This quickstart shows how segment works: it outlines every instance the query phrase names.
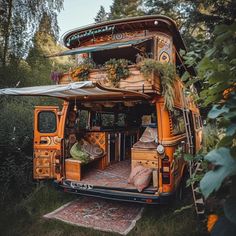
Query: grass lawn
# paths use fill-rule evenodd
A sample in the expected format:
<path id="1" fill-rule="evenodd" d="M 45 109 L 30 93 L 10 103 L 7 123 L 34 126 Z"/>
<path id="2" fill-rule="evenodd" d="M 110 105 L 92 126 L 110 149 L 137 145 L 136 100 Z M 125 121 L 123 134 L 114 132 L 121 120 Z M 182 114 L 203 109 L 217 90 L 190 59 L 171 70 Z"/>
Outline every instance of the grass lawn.
<path id="1" fill-rule="evenodd" d="M 25 199 L 13 207 L 9 204 L 2 207 L 0 215 L 0 234 L 6 236 L 10 235 L 15 236 L 54 236 L 97 235 L 116 235 L 118 234 L 100 232 L 94 230 L 71 225 L 55 220 L 50 220 L 42 218 L 43 215 L 52 211 L 64 204 L 78 197 L 78 196 L 68 194 L 60 192 L 50 185 L 41 185 L 35 189 L 35 191 Z M 190 208 L 177 213 L 175 213 L 175 209 L 179 209 L 183 206 L 191 204 L 192 199 L 190 193 L 189 193 L 184 201 L 180 203 L 176 203 L 171 206 L 146 206 L 142 218 L 137 222 L 136 226 L 129 234 L 130 236 L 139 235 L 146 236 L 144 235 L 167 236 L 204 236 L 209 235 L 203 231 L 203 230 L 196 218 L 193 208 Z"/>

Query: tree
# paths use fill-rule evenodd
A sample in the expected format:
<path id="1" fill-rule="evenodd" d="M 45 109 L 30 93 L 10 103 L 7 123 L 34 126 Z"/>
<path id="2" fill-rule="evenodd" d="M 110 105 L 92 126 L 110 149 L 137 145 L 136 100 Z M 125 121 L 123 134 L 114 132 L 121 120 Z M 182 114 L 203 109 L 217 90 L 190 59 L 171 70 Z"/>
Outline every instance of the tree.
<path id="1" fill-rule="evenodd" d="M 53 51 L 59 51 L 56 39 L 58 30 L 57 21 L 57 13 L 62 6 L 62 0 L 42 0 L 36 1 L 30 0 L 26 1 L 20 0 L 0 0 L 0 87 L 31 86 L 29 85 L 45 84 L 50 82 L 50 73 L 52 63 L 43 57 Z M 36 104 L 50 104 L 46 98 L 36 98 L 26 99 L 22 97 L 1 97 L 0 102 L 1 106 L 0 117 L 0 151 L 1 158 L 0 163 L 0 183 L 3 187 L 0 196 L 1 203 L 5 205 L 7 201 L 13 202 L 18 198 L 26 195 L 32 188 L 33 183 L 32 178 L 32 129 L 33 109 Z"/>
<path id="2" fill-rule="evenodd" d="M 144 14 L 142 10 L 141 9 L 141 0 L 115 0 L 110 8 L 109 20 L 117 19 L 127 17 L 137 16 L 142 15 Z"/>
<path id="3" fill-rule="evenodd" d="M 100 8 L 95 18 L 94 19 L 96 23 L 102 22 L 107 20 L 108 17 L 107 16 L 108 14 L 106 12 L 104 7 L 102 6 L 100 6 Z"/>
<path id="4" fill-rule="evenodd" d="M 225 23 L 229 24 L 233 22 L 236 14 L 236 2 L 233 0 L 229 0 L 225 1 L 221 0 L 207 0 L 209 1 L 201 0 L 197 1 L 189 0 L 144 0 L 145 10 L 146 14 L 160 14 L 165 15 L 170 17 L 177 22 L 178 27 L 180 28 L 185 39 L 189 41 L 189 42 L 194 41 L 194 38 L 199 35 L 202 34 L 204 38 L 209 38 L 209 34 L 213 32 L 215 26 L 219 24 Z"/>
<path id="5" fill-rule="evenodd" d="M 46 85 L 51 83 L 50 77 L 52 70 L 57 69 L 61 70 L 64 72 L 69 68 L 74 66 L 74 61 L 71 56 L 63 57 L 46 58 L 45 56 L 54 54 L 60 51 L 66 50 L 61 45 L 57 43 L 52 27 L 52 21 L 49 16 L 45 13 L 40 22 L 39 27 L 32 40 L 32 46 L 29 51 L 28 55 L 26 59 L 26 62 L 30 68 L 30 74 L 26 80 L 21 82 L 23 86 L 27 86 Z"/>
<path id="6" fill-rule="evenodd" d="M 58 32 L 57 19 L 57 12 L 61 10 L 63 5 L 63 0 L 42 0 L 38 1 L 30 0 L 26 1 L 20 0 L 0 0 L 0 42 L 1 46 L 0 59 L 0 65 L 5 66 L 9 61 L 11 56 L 17 58 L 21 58 L 25 56 L 30 45 L 30 41 L 33 36 L 35 31 L 38 29 L 39 23 L 45 13 L 51 18 L 53 26 L 53 31 L 56 36 Z"/>

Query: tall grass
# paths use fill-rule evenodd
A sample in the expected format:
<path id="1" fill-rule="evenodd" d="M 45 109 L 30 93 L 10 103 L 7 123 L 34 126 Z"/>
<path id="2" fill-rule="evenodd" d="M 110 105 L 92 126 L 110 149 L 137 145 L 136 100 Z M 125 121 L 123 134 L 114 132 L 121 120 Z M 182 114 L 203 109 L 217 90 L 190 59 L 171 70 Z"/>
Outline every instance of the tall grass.
<path id="1" fill-rule="evenodd" d="M 13 203 L 2 209 L 0 217 L 0 229 L 1 235 L 7 236 L 10 235 L 19 236 L 23 235 L 32 236 L 74 236 L 81 235 L 79 236 L 88 235 L 117 235 L 117 234 L 101 232 L 81 227 L 71 225 L 55 220 L 49 220 L 42 217 L 43 215 L 52 211 L 79 196 L 71 195 L 58 191 L 50 184 L 45 184 L 41 183 L 34 189 L 35 190 L 19 203 L 15 205 Z M 142 218 L 138 221 L 136 227 L 128 234 L 131 236 L 137 236 L 135 235 L 146 236 L 152 235 L 159 236 L 188 236 L 190 235 L 203 236 L 207 234 L 199 230 L 200 226 L 197 220 L 193 209 L 188 209 L 175 214 L 175 210 L 192 202 L 191 195 L 189 194 L 186 200 L 180 203 L 163 206 L 146 206 Z"/>

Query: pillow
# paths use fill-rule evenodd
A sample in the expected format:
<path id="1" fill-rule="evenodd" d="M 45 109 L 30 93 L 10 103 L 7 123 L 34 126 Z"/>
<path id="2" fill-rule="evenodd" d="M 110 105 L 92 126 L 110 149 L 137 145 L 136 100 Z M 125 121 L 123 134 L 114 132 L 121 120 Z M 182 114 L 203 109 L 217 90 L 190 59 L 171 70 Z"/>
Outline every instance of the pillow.
<path id="1" fill-rule="evenodd" d="M 81 146 L 79 142 L 77 142 L 71 147 L 70 151 L 70 154 L 74 160 L 75 159 L 81 161 L 81 163 L 83 163 L 87 164 L 90 160 L 90 158 L 88 154 L 82 150 L 81 151 Z"/>
<path id="2" fill-rule="evenodd" d="M 145 143 L 152 142 L 157 142 L 157 128 L 155 128 L 147 127 L 143 133 L 140 139 L 139 139 L 140 141 Z"/>
<path id="3" fill-rule="evenodd" d="M 132 170 L 128 179 L 128 183 L 131 184 L 135 183 L 134 182 L 134 180 L 135 176 L 136 176 L 142 171 L 144 167 L 141 165 L 140 164 L 136 165 L 133 169 L 132 167 Z"/>
<path id="4" fill-rule="evenodd" d="M 134 185 L 140 193 L 141 192 L 142 192 L 144 188 L 148 187 L 149 184 L 152 176 L 152 169 L 143 167 L 146 168 L 142 170 L 139 174 L 134 177 Z"/>
<path id="5" fill-rule="evenodd" d="M 92 144 L 83 139 L 81 140 L 82 144 L 82 150 L 87 153 L 87 154 L 90 155 L 91 160 L 92 159 L 96 159 L 102 157 L 104 154 L 104 152 L 102 148 L 101 148 L 96 144 Z"/>

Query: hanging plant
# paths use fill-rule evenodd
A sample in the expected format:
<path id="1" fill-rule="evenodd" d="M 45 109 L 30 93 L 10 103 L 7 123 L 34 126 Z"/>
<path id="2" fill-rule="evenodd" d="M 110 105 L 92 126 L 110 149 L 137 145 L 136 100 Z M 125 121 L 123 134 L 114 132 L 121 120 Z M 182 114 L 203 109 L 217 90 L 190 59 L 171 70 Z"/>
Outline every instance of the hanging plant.
<path id="1" fill-rule="evenodd" d="M 124 79 L 128 77 L 130 73 L 128 67 L 129 61 L 124 59 L 111 59 L 105 63 L 105 68 L 107 72 L 107 75 L 109 80 L 115 88 L 116 87 L 117 87 L 121 79 Z"/>
<path id="2" fill-rule="evenodd" d="M 143 61 L 138 65 L 140 68 L 141 73 L 143 73 L 145 77 L 148 77 L 153 73 L 159 76 L 162 88 L 162 94 L 164 97 L 164 103 L 165 107 L 169 110 L 173 110 L 175 94 L 174 89 L 174 83 L 176 79 L 176 72 L 175 67 L 173 64 L 165 63 L 161 63 L 153 59 L 146 59 Z"/>
<path id="3" fill-rule="evenodd" d="M 90 59 L 86 59 L 78 65 L 76 69 L 71 72 L 71 76 L 72 78 L 76 78 L 77 81 L 83 81 L 88 80 L 89 75 L 90 71 L 90 70 L 94 68 L 94 64 Z"/>

